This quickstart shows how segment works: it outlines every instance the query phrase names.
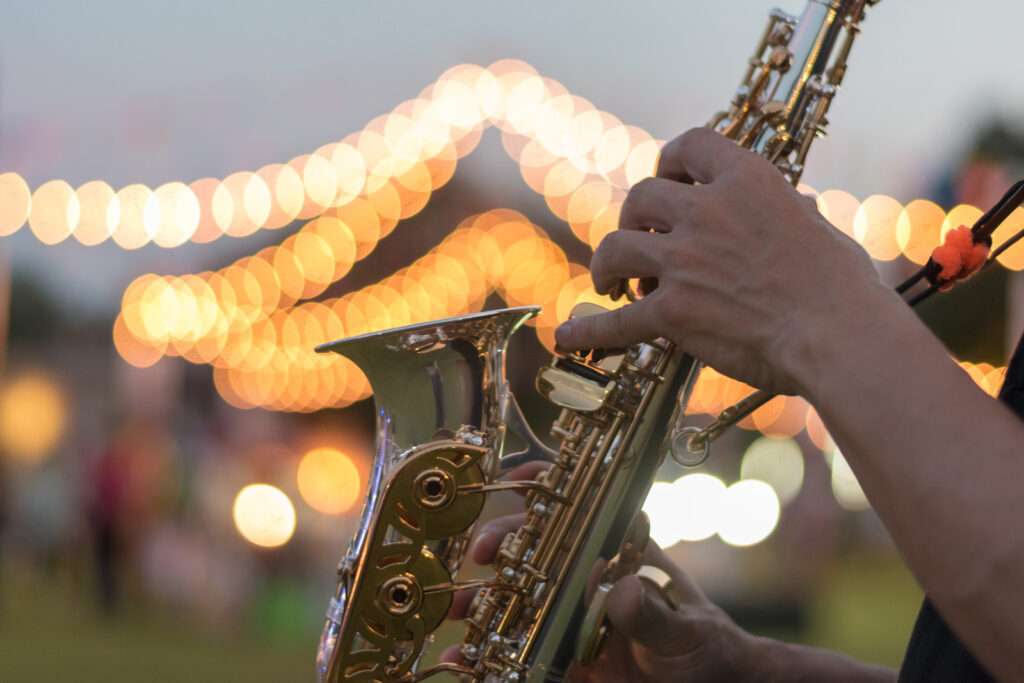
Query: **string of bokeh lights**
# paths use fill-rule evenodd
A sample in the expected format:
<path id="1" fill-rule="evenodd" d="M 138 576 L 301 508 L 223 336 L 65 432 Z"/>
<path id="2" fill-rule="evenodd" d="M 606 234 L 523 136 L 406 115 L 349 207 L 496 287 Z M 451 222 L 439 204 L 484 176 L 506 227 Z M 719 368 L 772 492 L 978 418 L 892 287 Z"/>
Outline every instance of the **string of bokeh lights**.
<path id="1" fill-rule="evenodd" d="M 168 354 L 213 366 L 217 391 L 234 406 L 296 411 L 345 406 L 370 394 L 365 377 L 344 357 L 315 355 L 311 348 L 321 341 L 478 310 L 494 290 L 510 305 L 541 304 L 545 310 L 534 326 L 543 345 L 553 348 L 553 328 L 577 302 L 587 300 L 615 306 L 592 291 L 586 269 L 574 263 L 538 228 L 516 213 L 501 209 L 467 219 L 452 235 L 412 266 L 359 291 L 326 301 L 310 301 L 343 276 L 402 220 L 416 214 L 454 173 L 458 160 L 473 151 L 486 127 L 498 127 L 505 150 L 518 164 L 523 178 L 582 242 L 594 248 L 615 226 L 627 188 L 652 173 L 661 143 L 640 128 L 625 125 L 521 61 L 504 60 L 487 67 L 455 66 L 419 95 L 342 140 L 290 161 L 215 179 L 168 183 L 154 190 L 135 183 L 116 192 L 99 180 L 74 189 L 61 179 L 45 183 L 32 192 L 17 173 L 0 174 L 0 234 L 10 234 L 27 224 L 39 240 L 51 245 L 72 236 L 87 246 L 110 239 L 128 250 L 152 243 L 167 247 L 278 228 L 299 220 L 308 221 L 281 243 L 214 272 L 176 277 L 141 276 L 127 288 L 113 334 L 119 353 L 133 365 L 148 366 Z M 838 189 L 819 193 L 804 185 L 800 191 L 815 195 L 822 214 L 882 262 L 901 256 L 922 265 L 947 229 L 974 222 L 982 210 L 962 204 L 947 213 L 931 201 L 915 200 L 905 205 L 880 194 L 861 201 Z M 757 411 L 742 424 L 781 438 L 805 429 L 819 447 L 827 439 L 816 415 L 801 399 L 781 397 Z M 707 369 L 694 391 L 693 411 L 713 414 L 749 389 Z M 978 384 L 989 390 L 1002 369 L 966 364 Z M 1017 210 L 994 236 L 996 242 L 1024 226 L 1024 211 Z M 999 257 L 1004 267 L 1024 269 L 1024 255 L 1011 250 Z"/>
<path id="2" fill-rule="evenodd" d="M 132 363 L 142 364 L 166 354 L 213 364 L 216 387 L 227 401 L 239 407 L 261 406 L 281 410 L 316 410 L 326 406 L 346 405 L 369 395 L 369 385 L 360 371 L 343 356 L 315 354 L 312 339 L 330 339 L 478 311 L 493 291 L 511 305 L 539 302 L 546 306 L 536 325 L 543 339 L 552 341 L 559 312 L 566 316 L 578 297 L 569 302 L 567 294 L 590 286 L 585 268 L 570 265 L 561 249 L 526 218 L 510 210 L 495 210 L 467 219 L 440 244 L 410 266 L 368 287 L 334 298 L 264 314 L 259 309 L 216 296 L 229 281 L 214 274 L 177 278 L 148 277 L 137 280 L 125 294 L 125 305 L 115 324 L 114 339 L 120 354 Z M 165 317 L 173 306 L 188 310 L 186 315 Z"/>

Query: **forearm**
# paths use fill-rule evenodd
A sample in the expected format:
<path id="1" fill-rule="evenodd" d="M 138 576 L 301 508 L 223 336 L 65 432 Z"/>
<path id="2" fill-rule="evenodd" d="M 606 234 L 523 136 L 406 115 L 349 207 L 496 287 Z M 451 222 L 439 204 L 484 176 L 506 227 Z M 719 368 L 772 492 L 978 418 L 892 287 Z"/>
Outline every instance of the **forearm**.
<path id="1" fill-rule="evenodd" d="M 817 683 L 821 681 L 844 681 L 850 683 L 891 683 L 897 679 L 895 670 L 878 665 L 861 662 L 829 650 L 785 643 L 757 637 L 757 646 L 761 653 L 758 682 L 763 683 Z"/>
<path id="2" fill-rule="evenodd" d="M 1024 655 L 1018 645 L 1024 641 L 1024 622 L 1019 617 L 1024 604 L 1020 567 L 1024 567 L 1024 457 L 1024 424 L 1005 407 L 980 391 L 925 328 L 896 299 L 873 292 L 865 302 L 849 302 L 842 318 L 807 345 L 809 355 L 799 376 L 803 394 L 815 405 L 915 575 L 954 630 L 992 673 L 1007 679 L 1024 680 Z M 872 320 L 876 335 L 846 328 L 850 320 Z"/>

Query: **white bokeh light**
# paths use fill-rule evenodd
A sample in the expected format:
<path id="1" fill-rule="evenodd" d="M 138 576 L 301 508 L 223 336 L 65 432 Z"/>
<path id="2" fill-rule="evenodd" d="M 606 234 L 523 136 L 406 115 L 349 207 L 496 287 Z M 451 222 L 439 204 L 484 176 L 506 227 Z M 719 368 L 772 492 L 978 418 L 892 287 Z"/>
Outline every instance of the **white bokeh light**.
<path id="1" fill-rule="evenodd" d="M 795 440 L 760 437 L 751 443 L 744 453 L 741 466 L 741 479 L 754 479 L 763 481 L 771 485 L 782 504 L 788 503 L 799 493 L 804 479 L 804 464 L 802 450 Z"/>
<path id="2" fill-rule="evenodd" d="M 837 502 L 845 509 L 853 511 L 869 509 L 870 505 L 857 479 L 846 460 L 839 451 L 835 451 L 830 458 L 830 463 L 832 472 L 831 481 L 832 489 Z"/>
<path id="3" fill-rule="evenodd" d="M 722 480 L 707 474 L 690 474 L 682 477 L 671 483 L 655 482 L 643 507 L 651 521 L 651 538 L 664 549 L 682 541 L 699 541 L 710 537 L 716 532 L 721 507 L 726 488 Z"/>
<path id="4" fill-rule="evenodd" d="M 237 529 L 246 540 L 258 546 L 271 548 L 281 546 L 291 538 L 295 530 L 296 518 L 294 507 L 286 494 L 276 487 L 265 484 L 253 484 L 246 487 L 239 492 L 234 503 L 233 514 Z"/>
<path id="5" fill-rule="evenodd" d="M 755 479 L 747 479 L 735 483 L 726 490 L 723 497 L 717 531 L 722 540 L 731 545 L 738 546 L 747 546 L 755 544 L 767 538 L 775 528 L 779 519 L 780 507 L 778 496 L 769 484 Z"/>

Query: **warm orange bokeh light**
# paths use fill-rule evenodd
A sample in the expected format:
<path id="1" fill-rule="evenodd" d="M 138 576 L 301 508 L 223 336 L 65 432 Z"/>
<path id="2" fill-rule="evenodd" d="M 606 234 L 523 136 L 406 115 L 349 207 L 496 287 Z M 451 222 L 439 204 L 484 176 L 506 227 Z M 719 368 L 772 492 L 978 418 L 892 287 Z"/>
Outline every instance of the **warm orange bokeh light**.
<path id="1" fill-rule="evenodd" d="M 177 247 L 191 239 L 198 226 L 200 218 L 200 208 L 198 200 L 190 188 L 179 182 L 172 182 L 161 186 L 153 193 L 160 206 L 160 222 L 152 238 L 153 242 L 165 248 Z"/>
<path id="2" fill-rule="evenodd" d="M 73 231 L 74 237 L 84 246 L 93 246 L 101 243 L 110 238 L 120 219 L 120 205 L 112 188 L 104 181 L 91 181 L 80 186 L 76 191 L 80 211 L 79 220 Z"/>
<path id="3" fill-rule="evenodd" d="M 941 243 L 942 226 L 945 219 L 945 213 L 936 203 L 919 199 L 911 202 L 904 207 L 897 224 L 897 239 L 901 246 L 906 257 L 915 264 L 922 265 L 926 263 L 935 247 Z"/>
<path id="4" fill-rule="evenodd" d="M 222 236 L 231 219 L 230 213 L 233 209 L 228 194 L 219 180 L 211 178 L 203 178 L 193 182 L 188 186 L 196 198 L 199 208 L 199 219 L 191 240 L 198 243 L 209 243 Z"/>
<path id="5" fill-rule="evenodd" d="M 16 460 L 31 464 L 37 463 L 51 456 L 65 433 L 67 422 L 67 403 L 64 393 L 53 376 L 40 371 L 30 371 L 8 380 L 0 391 L 0 444 L 7 455 Z"/>
<path id="6" fill-rule="evenodd" d="M 996 247 L 1001 244 L 1008 238 L 1024 229 L 1024 208 L 1017 207 L 993 234 L 993 242 Z M 1003 266 L 1013 270 L 1024 270 L 1024 248 L 1018 247 L 1008 249 L 999 256 L 998 260 Z"/>
<path id="7" fill-rule="evenodd" d="M 118 223 L 112 235 L 115 242 L 124 249 L 138 249 L 150 242 L 160 225 L 160 204 L 150 189 L 143 184 L 132 184 L 119 190 L 116 195 L 120 210 Z"/>
<path id="8" fill-rule="evenodd" d="M 42 185 L 33 193 L 28 219 L 31 230 L 40 242 L 49 245 L 57 244 L 69 236 L 77 224 L 80 212 L 78 199 L 70 185 L 62 180 L 53 180 Z"/>
<path id="9" fill-rule="evenodd" d="M 982 216 L 983 212 L 981 209 L 970 205 L 962 204 L 955 207 L 948 212 L 943 222 L 940 239 L 944 239 L 946 233 L 957 228 L 962 225 L 970 227 Z"/>
<path id="10" fill-rule="evenodd" d="M 6 236 L 12 234 L 22 227 L 28 219 L 29 215 L 32 196 L 30 189 L 22 177 L 16 173 L 7 172 L 0 175 L 0 236 Z"/>
<path id="11" fill-rule="evenodd" d="M 224 228 L 225 234 L 237 237 L 244 237 L 256 231 L 271 214 L 272 202 L 270 190 L 264 180 L 258 174 L 242 171 L 230 175 L 223 180 L 222 189 L 215 196 L 215 214 L 225 216 L 230 209 L 230 217 Z M 226 203 L 224 192 L 230 199 L 230 204 Z"/>
<path id="12" fill-rule="evenodd" d="M 642 137 L 638 132 L 636 137 L 640 137 L 642 141 L 635 143 L 624 165 L 625 187 L 631 187 L 643 179 L 654 175 L 657 167 L 657 162 L 662 143 L 652 138 L 645 132 Z"/>
<path id="13" fill-rule="evenodd" d="M 855 197 L 848 193 L 840 190 L 827 190 L 819 195 L 817 199 L 818 208 L 822 215 L 837 228 L 852 238 L 856 239 L 854 223 L 860 204 Z"/>
<path id="14" fill-rule="evenodd" d="M 316 510 L 325 514 L 338 514 L 348 511 L 362 496 L 359 472 L 349 456 L 334 448 L 323 447 L 313 449 L 304 455 L 298 467 L 297 480 L 299 491 L 305 501 Z"/>
<path id="15" fill-rule="evenodd" d="M 901 252 L 900 245 L 897 239 L 897 224 L 903 210 L 902 205 L 893 198 L 883 195 L 873 195 L 862 201 L 854 216 L 853 227 L 855 238 L 875 260 L 889 261 L 898 257 Z"/>
<path id="16" fill-rule="evenodd" d="M 565 220 L 578 240 L 594 249 L 616 227 L 627 188 L 653 173 L 661 143 L 639 127 L 629 126 L 521 62 L 505 59 L 486 68 L 473 65 L 454 66 L 420 94 L 369 122 L 363 130 L 284 163 L 185 185 L 170 183 L 154 192 L 141 185 L 123 189 L 111 203 L 100 182 L 78 190 L 79 218 L 72 217 L 74 200 L 57 184 L 45 190 L 56 197 L 42 208 L 34 206 L 27 187 L 17 174 L 0 175 L 0 196 L 13 199 L 0 208 L 0 230 L 14 231 L 33 212 L 45 226 L 53 215 L 67 217 L 48 240 L 70 231 L 86 244 L 104 240 L 104 220 L 114 226 L 113 239 L 124 248 L 136 248 L 151 240 L 169 247 L 190 239 L 199 243 L 310 219 L 285 241 L 200 278 L 140 278 L 129 289 L 113 335 L 121 354 L 142 366 L 167 353 L 217 366 L 216 383 L 230 402 L 298 411 L 348 403 L 369 392 L 362 374 L 343 359 L 328 361 L 311 353 L 311 346 L 327 339 L 479 310 L 493 293 L 511 305 L 540 304 L 545 310 L 532 323 L 540 340 L 550 348 L 555 327 L 575 302 L 586 300 L 619 306 L 593 292 L 584 268 L 570 261 L 545 233 L 515 212 L 498 209 L 465 219 L 445 240 L 411 266 L 356 292 L 315 304 L 302 304 L 342 278 L 400 222 L 418 212 L 453 174 L 459 158 L 471 152 L 488 125 L 500 129 L 502 146 L 516 162 L 527 185 L 540 194 L 555 215 Z M 936 205 L 917 200 L 904 207 L 892 197 L 874 196 L 862 201 L 834 189 L 817 197 L 822 211 L 843 231 L 858 238 L 872 256 L 884 261 L 902 254 L 923 263 L 950 222 L 969 224 L 979 209 L 959 206 L 948 216 Z M 699 384 L 694 401 L 704 410 L 721 410 L 727 398 L 738 399 L 746 388 L 721 376 Z M 807 425 L 806 408 L 785 399 L 781 409 L 763 410 L 757 417 L 766 430 L 792 431 L 799 418 Z M 1000 260 L 1009 267 L 1024 267 L 1024 257 L 1012 250 Z M 1008 233 L 1008 227 L 996 234 L 996 245 Z M 1024 211 L 1010 220 L 1024 223 Z"/>

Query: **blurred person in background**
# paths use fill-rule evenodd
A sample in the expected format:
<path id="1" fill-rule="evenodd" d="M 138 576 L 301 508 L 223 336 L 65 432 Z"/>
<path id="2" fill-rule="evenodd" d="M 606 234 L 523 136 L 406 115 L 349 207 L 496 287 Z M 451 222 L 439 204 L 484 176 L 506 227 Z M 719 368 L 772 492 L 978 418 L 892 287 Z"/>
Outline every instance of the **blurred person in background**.
<path id="1" fill-rule="evenodd" d="M 1006 521 L 1024 519 L 1024 422 L 1024 354 L 1018 346 L 998 402 L 975 385 L 905 303 L 879 279 L 866 252 L 825 220 L 769 163 L 708 129 L 695 129 L 664 147 L 656 176 L 633 187 L 623 207 L 618 231 L 607 236 L 595 253 L 591 268 L 596 289 L 606 293 L 621 278 L 644 278 L 649 285 L 646 297 L 612 312 L 568 321 L 555 334 L 566 349 L 614 348 L 665 336 L 720 372 L 768 391 L 802 395 L 817 409 L 926 595 L 899 677 L 903 681 L 1023 680 L 1024 604 L 1024 528 Z M 756 637 L 741 630 L 652 543 L 645 560 L 668 571 L 683 602 L 679 610 L 671 610 L 631 575 L 618 580 L 609 597 L 608 615 L 616 630 L 597 663 L 581 676 L 587 681 L 895 680 L 896 672 L 822 650 Z M 510 521 L 504 518 L 483 529 L 473 551 L 476 561 L 489 561 Z"/>
<path id="2" fill-rule="evenodd" d="M 87 495 L 92 530 L 98 595 L 101 608 L 108 613 L 115 611 L 123 591 L 127 588 L 141 588 L 139 573 L 142 551 L 146 540 L 163 520 L 171 518 L 178 512 L 182 486 L 181 472 L 173 466 L 167 432 L 159 423 L 147 419 L 129 418 L 117 427 L 114 435 L 97 455 L 88 483 L 90 490 Z"/>
<path id="3" fill-rule="evenodd" d="M 120 596 L 125 539 L 124 524 L 124 514 L 128 480 L 128 455 L 123 444 L 113 438 L 100 450 L 88 481 L 90 489 L 88 517 L 91 525 L 98 602 L 104 613 L 111 614 L 116 610 Z"/>

